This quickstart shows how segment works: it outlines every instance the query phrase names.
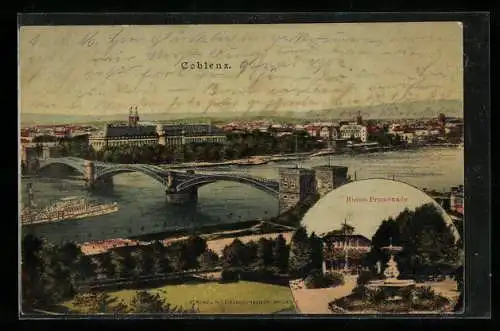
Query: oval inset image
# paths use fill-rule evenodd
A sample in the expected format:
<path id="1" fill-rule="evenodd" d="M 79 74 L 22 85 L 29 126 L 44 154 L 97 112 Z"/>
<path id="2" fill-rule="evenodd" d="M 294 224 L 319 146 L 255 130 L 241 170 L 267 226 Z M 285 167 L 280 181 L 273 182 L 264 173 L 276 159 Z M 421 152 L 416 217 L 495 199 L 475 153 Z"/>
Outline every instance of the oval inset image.
<path id="1" fill-rule="evenodd" d="M 424 192 L 406 183 L 385 179 L 367 179 L 349 183 L 334 190 L 319 200 L 305 215 L 302 220 L 302 224 L 310 233 L 314 232 L 318 235 L 325 234 L 333 230 L 340 230 L 345 222 L 352 226 L 357 234 L 370 238 L 374 235 L 384 220 L 395 219 L 406 210 L 410 212 L 424 208 L 431 213 L 435 212 L 439 217 L 433 217 L 448 226 L 454 237 L 458 240 L 459 235 L 450 217 L 435 200 Z"/>

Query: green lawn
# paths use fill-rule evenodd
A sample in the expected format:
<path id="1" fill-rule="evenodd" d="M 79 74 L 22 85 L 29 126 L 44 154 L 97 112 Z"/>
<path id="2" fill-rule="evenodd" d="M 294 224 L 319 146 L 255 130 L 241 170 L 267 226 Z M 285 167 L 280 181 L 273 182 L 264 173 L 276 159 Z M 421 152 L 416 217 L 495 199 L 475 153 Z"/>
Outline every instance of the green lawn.
<path id="1" fill-rule="evenodd" d="M 200 313 L 216 313 L 267 314 L 273 313 L 285 310 L 293 309 L 294 305 L 290 290 L 287 286 L 280 286 L 253 282 L 241 281 L 236 283 L 221 284 L 216 282 L 210 283 L 195 284 L 169 285 L 149 290 L 152 292 L 159 292 L 166 301 L 174 305 L 180 305 L 186 308 L 190 308 L 194 302 Z M 134 290 L 122 290 L 115 292 L 109 292 L 110 295 L 118 299 L 122 299 L 127 303 L 132 298 L 136 291 Z M 62 304 L 67 308 L 72 309 L 71 300 Z"/>

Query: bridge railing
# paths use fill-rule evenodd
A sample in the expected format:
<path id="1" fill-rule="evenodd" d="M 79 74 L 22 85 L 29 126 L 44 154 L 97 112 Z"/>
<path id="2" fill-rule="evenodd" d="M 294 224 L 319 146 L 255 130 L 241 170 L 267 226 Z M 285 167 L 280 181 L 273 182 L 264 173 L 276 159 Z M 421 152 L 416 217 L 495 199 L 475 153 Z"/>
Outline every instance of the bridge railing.
<path id="1" fill-rule="evenodd" d="M 165 185 L 166 181 L 165 174 L 157 171 L 148 167 L 133 165 L 128 165 L 118 164 L 104 168 L 103 168 L 96 172 L 96 178 L 109 175 L 113 175 L 122 172 L 139 172 L 149 176 L 156 180 Z"/>
<path id="2" fill-rule="evenodd" d="M 279 183 L 275 180 L 248 175 L 230 172 L 198 171 L 192 174 L 188 172 L 171 169 L 166 169 L 157 165 L 145 164 L 121 164 L 107 163 L 99 161 L 93 161 L 93 162 L 97 169 L 95 174 L 96 178 L 103 176 L 112 174 L 116 171 L 119 172 L 120 170 L 129 171 L 136 171 L 141 172 L 165 184 L 167 175 L 170 172 L 178 174 L 181 178 L 186 176 L 188 181 L 191 179 L 198 179 L 204 177 L 208 179 L 211 177 L 215 180 L 222 177 L 224 178 L 231 177 L 237 180 L 238 179 L 245 180 L 251 182 L 266 184 L 275 184 Z M 52 158 L 45 160 L 43 160 L 42 165 L 43 166 L 53 163 L 62 163 L 75 168 L 83 172 L 85 165 L 85 159 L 73 157 L 62 157 L 60 158 Z"/>
<path id="3" fill-rule="evenodd" d="M 215 177 L 220 176 L 228 177 L 228 176 L 232 177 L 237 178 L 252 180 L 262 182 L 264 182 L 273 183 L 278 181 L 261 177 L 242 174 L 240 174 L 232 172 L 210 172 L 206 171 L 200 172 L 197 171 L 194 175 L 213 176 Z"/>

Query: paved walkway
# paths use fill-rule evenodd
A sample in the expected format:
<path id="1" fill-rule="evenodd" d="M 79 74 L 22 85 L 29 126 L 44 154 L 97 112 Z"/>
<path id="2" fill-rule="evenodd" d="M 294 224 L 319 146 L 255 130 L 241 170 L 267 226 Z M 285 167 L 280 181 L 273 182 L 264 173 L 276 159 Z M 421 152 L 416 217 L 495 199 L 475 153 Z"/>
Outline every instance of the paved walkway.
<path id="1" fill-rule="evenodd" d="M 345 283 L 344 285 L 331 288 L 313 289 L 291 289 L 292 293 L 298 311 L 303 314 L 332 314 L 327 305 L 332 301 L 346 296 L 350 294 L 356 285 L 356 276 L 349 276 L 345 278 Z"/>

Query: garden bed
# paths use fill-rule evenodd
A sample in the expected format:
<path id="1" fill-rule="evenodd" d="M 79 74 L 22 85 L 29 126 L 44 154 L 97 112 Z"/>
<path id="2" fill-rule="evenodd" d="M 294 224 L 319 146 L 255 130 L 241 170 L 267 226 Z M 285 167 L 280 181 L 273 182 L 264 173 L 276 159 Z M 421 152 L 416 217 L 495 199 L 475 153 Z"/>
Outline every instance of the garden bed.
<path id="1" fill-rule="evenodd" d="M 330 302 L 329 307 L 331 311 L 335 312 L 338 307 L 351 313 L 444 313 L 452 311 L 452 304 L 449 299 L 440 295 L 436 294 L 429 288 L 410 288 L 402 290 L 400 295 L 400 299 L 392 301 L 382 289 L 374 290 L 370 290 L 362 286 L 358 286 L 350 295 Z"/>

